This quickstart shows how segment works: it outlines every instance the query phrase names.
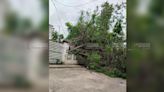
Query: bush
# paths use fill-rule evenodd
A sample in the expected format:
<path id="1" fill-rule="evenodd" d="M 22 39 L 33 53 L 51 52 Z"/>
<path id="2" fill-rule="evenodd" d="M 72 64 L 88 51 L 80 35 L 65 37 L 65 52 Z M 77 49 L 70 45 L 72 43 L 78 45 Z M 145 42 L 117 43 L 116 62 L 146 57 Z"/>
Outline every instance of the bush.
<path id="1" fill-rule="evenodd" d="M 115 75 L 119 76 L 120 72 L 124 74 L 126 74 L 126 51 L 123 49 L 118 49 L 120 50 L 115 50 L 115 53 L 114 51 L 112 62 L 110 66 L 112 67 L 114 72 L 116 72 L 113 74 L 117 74 Z"/>
<path id="2" fill-rule="evenodd" d="M 93 70 L 97 72 L 103 73 L 111 77 L 117 77 L 126 78 L 126 50 L 122 49 L 117 49 L 119 50 L 112 50 L 114 51 L 110 53 L 112 54 L 108 57 L 112 57 L 112 59 L 108 60 L 107 60 L 101 57 L 104 57 L 100 54 L 101 52 L 100 53 L 96 52 L 93 52 L 93 51 L 88 54 L 87 58 L 86 58 L 79 56 L 78 61 L 79 62 L 84 62 L 80 64 L 88 68 L 89 69 Z M 102 66 L 102 64 L 103 63 L 106 65 Z M 109 63 L 104 63 L 107 62 Z M 105 56 L 107 56 L 106 54 Z"/>
<path id="3" fill-rule="evenodd" d="M 113 77 L 117 77 L 124 78 L 125 80 L 126 76 L 126 73 L 121 72 L 121 71 L 116 68 L 110 69 L 107 68 L 109 67 L 103 67 L 95 66 L 94 68 L 90 68 L 93 70 L 97 72 L 103 73 L 108 76 Z"/>
<path id="4" fill-rule="evenodd" d="M 91 69 L 95 69 L 95 67 L 99 66 L 100 60 L 100 55 L 95 52 L 91 53 L 90 56 L 89 54 L 87 59 L 89 62 L 88 67 Z"/>
<path id="5" fill-rule="evenodd" d="M 108 76 L 109 75 L 110 76 L 117 77 L 126 78 L 126 73 L 121 72 L 119 69 L 115 68 L 110 71 L 109 72 Z"/>
<path id="6" fill-rule="evenodd" d="M 100 61 L 100 55 L 95 52 L 91 53 L 88 57 L 88 60 L 95 63 L 99 63 Z"/>

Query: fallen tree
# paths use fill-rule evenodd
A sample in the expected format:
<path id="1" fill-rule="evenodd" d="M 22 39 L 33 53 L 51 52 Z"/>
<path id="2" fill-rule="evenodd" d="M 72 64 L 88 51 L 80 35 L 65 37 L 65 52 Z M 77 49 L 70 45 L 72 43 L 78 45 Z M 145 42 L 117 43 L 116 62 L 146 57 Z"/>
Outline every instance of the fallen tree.
<path id="1" fill-rule="evenodd" d="M 125 40 L 123 32 L 122 27 L 123 22 L 122 19 L 116 19 L 114 27 L 110 33 L 109 30 L 111 29 L 110 26 L 113 22 L 109 21 L 113 18 L 114 7 L 107 2 L 105 2 L 102 6 L 100 11 L 98 8 L 92 13 L 86 12 L 82 12 L 77 23 L 74 25 L 68 22 L 66 24 L 68 28 L 69 32 L 67 39 L 71 45 L 71 47 L 68 53 L 72 53 L 76 55 L 79 62 L 79 64 L 81 64 L 89 68 L 90 69 L 92 69 L 100 71 L 100 70 L 106 74 L 121 77 L 126 77 L 126 68 L 125 64 L 126 56 L 126 49 L 124 44 Z M 119 5 L 120 8 L 123 5 Z M 113 75 L 111 73 L 114 71 Z"/>

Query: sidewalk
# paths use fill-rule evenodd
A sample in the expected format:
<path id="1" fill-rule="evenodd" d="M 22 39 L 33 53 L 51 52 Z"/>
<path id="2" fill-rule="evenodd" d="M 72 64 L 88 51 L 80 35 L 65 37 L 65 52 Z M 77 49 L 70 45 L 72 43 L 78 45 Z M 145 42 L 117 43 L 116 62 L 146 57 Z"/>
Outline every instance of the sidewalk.
<path id="1" fill-rule="evenodd" d="M 76 65 L 50 65 L 49 72 L 50 76 L 49 77 L 49 92 L 126 92 L 126 80 L 118 78 L 112 78 L 105 75 L 101 73 L 98 73 L 90 71 L 80 66 Z"/>
<path id="2" fill-rule="evenodd" d="M 83 68 L 81 66 L 77 65 L 49 65 L 49 68 Z"/>

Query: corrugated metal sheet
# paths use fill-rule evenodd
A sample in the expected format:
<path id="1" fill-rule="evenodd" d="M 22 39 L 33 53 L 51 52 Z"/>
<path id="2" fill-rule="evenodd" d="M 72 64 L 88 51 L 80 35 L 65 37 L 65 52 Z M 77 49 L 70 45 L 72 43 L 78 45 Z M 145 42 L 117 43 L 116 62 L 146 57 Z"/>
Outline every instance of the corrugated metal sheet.
<path id="1" fill-rule="evenodd" d="M 49 41 L 49 63 L 55 63 L 53 64 L 57 63 L 57 59 L 58 60 L 62 61 L 62 57 L 63 47 L 61 43 L 53 42 L 54 41 Z"/>

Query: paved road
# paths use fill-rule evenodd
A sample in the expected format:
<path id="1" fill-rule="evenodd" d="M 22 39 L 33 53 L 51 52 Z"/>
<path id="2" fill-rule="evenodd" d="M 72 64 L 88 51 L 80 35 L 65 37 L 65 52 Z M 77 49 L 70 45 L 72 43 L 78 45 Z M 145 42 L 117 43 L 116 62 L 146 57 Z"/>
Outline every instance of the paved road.
<path id="1" fill-rule="evenodd" d="M 50 77 L 49 78 L 49 92 L 126 92 L 126 80 L 125 80 L 118 78 L 111 78 L 103 74 L 99 73 L 92 72 L 84 68 L 79 67 L 69 68 L 71 67 L 66 68 L 68 67 L 61 68 L 63 67 L 58 68 L 52 67 L 49 70 Z"/>

